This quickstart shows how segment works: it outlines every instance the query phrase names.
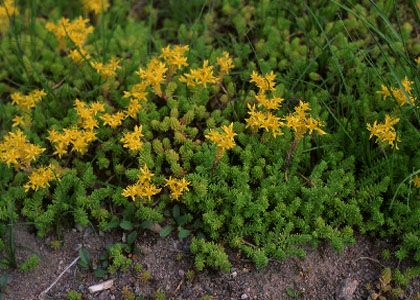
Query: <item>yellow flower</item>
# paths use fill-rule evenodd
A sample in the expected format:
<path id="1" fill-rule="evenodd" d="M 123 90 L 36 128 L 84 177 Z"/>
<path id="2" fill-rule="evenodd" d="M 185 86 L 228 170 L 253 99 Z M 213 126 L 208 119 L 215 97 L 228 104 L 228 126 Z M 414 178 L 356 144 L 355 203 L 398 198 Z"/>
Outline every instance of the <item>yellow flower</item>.
<path id="1" fill-rule="evenodd" d="M 273 97 L 270 99 L 268 99 L 266 95 L 264 93 L 260 93 L 256 95 L 256 99 L 258 102 L 258 104 L 268 110 L 275 110 L 279 109 L 280 104 L 284 101 L 284 99 L 280 97 Z"/>
<path id="2" fill-rule="evenodd" d="M 12 120 L 12 127 L 16 127 L 27 128 L 31 126 L 31 116 L 28 114 L 26 114 L 23 116 L 16 115 Z"/>
<path id="3" fill-rule="evenodd" d="M 184 82 L 189 86 L 193 87 L 201 85 L 205 87 L 209 84 L 213 84 L 217 83 L 218 79 L 213 75 L 213 66 L 209 66 L 209 64 L 208 60 L 204 60 L 203 66 L 204 67 L 195 69 L 191 69 L 189 74 L 186 73 L 181 76 L 179 80 L 182 82 Z"/>
<path id="4" fill-rule="evenodd" d="M 128 198 L 129 197 L 134 201 L 137 197 L 146 198 L 150 201 L 151 197 L 159 193 L 161 189 L 154 185 L 151 181 L 153 176 L 154 176 L 152 172 L 151 173 L 146 164 L 140 170 L 139 179 L 135 184 L 127 186 L 122 193 L 123 196 Z"/>
<path id="5" fill-rule="evenodd" d="M 411 183 L 415 186 L 413 187 L 420 188 L 420 176 L 417 175 L 413 177 L 411 182 L 413 182 Z"/>
<path id="6" fill-rule="evenodd" d="M 398 88 L 394 87 L 389 88 L 384 85 L 381 85 L 381 90 L 376 93 L 378 93 L 382 95 L 384 99 L 389 98 L 387 97 L 392 97 L 402 106 L 406 104 L 410 104 L 413 105 L 415 101 L 415 99 L 412 93 L 412 89 L 411 85 L 414 83 L 411 81 L 406 77 L 401 81 L 402 88 Z"/>
<path id="7" fill-rule="evenodd" d="M 147 96 L 147 92 L 146 89 L 149 84 L 147 82 L 143 81 L 132 86 L 130 90 L 128 91 L 124 91 L 124 98 L 129 98 L 140 101 L 145 101 Z"/>
<path id="8" fill-rule="evenodd" d="M 80 17 L 72 21 L 66 18 L 62 17 L 57 24 L 50 22 L 46 23 L 46 29 L 54 33 L 59 42 L 61 48 L 65 48 L 66 42 L 66 38 L 72 41 L 76 46 L 80 48 L 84 45 L 88 35 L 94 31 L 94 29 L 92 26 L 88 25 L 89 21 L 88 19 L 84 19 Z"/>
<path id="9" fill-rule="evenodd" d="M 87 12 L 93 12 L 97 15 L 105 11 L 109 8 L 110 5 L 108 0 L 82 0 L 83 9 Z"/>
<path id="10" fill-rule="evenodd" d="M 187 59 L 188 58 L 183 55 L 189 50 L 189 46 L 188 45 L 182 46 L 178 45 L 172 46 L 172 47 L 168 45 L 166 48 L 162 48 L 161 51 L 161 55 L 162 57 L 165 61 L 167 65 L 172 66 L 173 66 L 179 69 L 184 66 L 188 66 Z"/>
<path id="11" fill-rule="evenodd" d="M 141 110 L 142 106 L 138 100 L 136 99 L 131 99 L 128 106 L 126 111 L 126 115 L 131 117 L 132 118 L 136 119 L 137 117 L 137 113 Z"/>
<path id="12" fill-rule="evenodd" d="M 24 185 L 25 191 L 27 192 L 31 189 L 35 191 L 41 188 L 48 187 L 50 182 L 54 180 L 55 179 L 59 179 L 60 174 L 61 175 L 59 170 L 55 167 L 52 165 L 50 165 L 46 167 L 41 167 L 34 170 L 32 172 L 29 177 L 29 181 L 28 183 Z"/>
<path id="13" fill-rule="evenodd" d="M 93 62 L 92 65 L 95 70 L 104 78 L 106 79 L 108 78 L 112 78 L 116 76 L 116 71 L 121 68 L 119 64 L 119 60 L 114 57 L 106 64 L 105 64 L 98 62 Z"/>
<path id="14" fill-rule="evenodd" d="M 252 73 L 250 83 L 255 83 L 258 88 L 260 89 L 260 93 L 267 91 L 273 91 L 275 88 L 275 75 L 272 71 L 264 76 L 258 74 L 257 72 L 253 71 Z"/>
<path id="15" fill-rule="evenodd" d="M 68 55 L 75 63 L 81 63 L 85 60 L 89 60 L 90 58 L 90 56 L 88 52 L 85 48 L 78 48 L 80 49 L 75 49 L 70 51 Z"/>
<path id="16" fill-rule="evenodd" d="M 13 103 L 23 110 L 30 110 L 36 106 L 38 102 L 40 102 L 45 95 L 46 97 L 46 93 L 42 90 L 33 90 L 27 95 L 23 95 L 22 93 L 18 92 L 11 94 L 11 98 Z"/>
<path id="17" fill-rule="evenodd" d="M 65 129 L 63 133 L 58 133 L 56 130 L 52 129 L 48 131 L 49 134 L 48 139 L 54 147 L 55 148 L 54 155 L 58 155 L 60 158 L 64 155 L 67 154 L 67 149 L 73 138 L 72 132 L 70 130 L 66 130 Z"/>
<path id="18" fill-rule="evenodd" d="M 385 117 L 385 122 L 383 123 L 379 123 L 375 120 L 373 124 L 374 125 L 368 124 L 367 123 L 367 128 L 370 132 L 371 133 L 369 139 L 371 139 L 374 135 L 378 138 L 376 142 L 381 141 L 379 142 L 387 143 L 392 147 L 396 147 L 394 148 L 398 149 L 397 143 L 399 140 L 395 129 L 393 126 L 399 123 L 399 118 L 392 118 L 391 116 L 387 115 Z"/>
<path id="19" fill-rule="evenodd" d="M 255 110 L 255 105 L 248 105 L 248 110 L 249 108 L 248 114 L 251 116 L 246 120 L 247 126 L 245 127 L 261 128 L 271 133 L 274 138 L 283 134 L 280 129 L 284 124 L 280 120 L 280 118 L 274 115 L 270 112 L 263 112 Z"/>
<path id="20" fill-rule="evenodd" d="M 72 150 L 80 153 L 81 154 L 85 154 L 87 151 L 90 143 L 96 140 L 96 135 L 94 131 L 90 130 L 80 130 L 68 128 L 64 128 L 62 133 L 59 133 L 53 129 L 49 131 L 49 135 L 48 139 L 54 146 L 55 150 L 53 154 L 58 155 L 60 158 L 68 152 L 68 146 L 72 143 Z"/>
<path id="21" fill-rule="evenodd" d="M 103 112 L 105 111 L 105 107 L 103 103 L 99 102 L 93 102 L 90 104 L 90 108 L 94 111 L 92 112 L 96 114 L 99 112 Z"/>
<path id="22" fill-rule="evenodd" d="M 5 32 L 9 27 L 9 21 L 11 17 L 16 15 L 19 13 L 18 9 L 15 5 L 15 0 L 4 0 L 0 6 L 0 33 Z"/>
<path id="23" fill-rule="evenodd" d="M 228 126 L 224 126 L 222 127 L 223 133 L 221 133 L 212 129 L 210 130 L 209 134 L 205 135 L 205 137 L 213 142 L 217 145 L 217 158 L 219 158 L 224 155 L 223 154 L 225 150 L 227 150 L 232 149 L 235 145 L 234 136 L 238 135 L 233 131 L 233 123 L 232 123 Z"/>
<path id="24" fill-rule="evenodd" d="M 294 130 L 295 132 L 295 139 L 300 140 L 308 131 L 311 135 L 313 131 L 317 131 L 319 135 L 323 135 L 326 133 L 321 129 L 322 123 L 319 119 L 314 119 L 306 112 L 310 110 L 309 103 L 304 102 L 300 101 L 298 106 L 295 108 L 295 112 L 285 117 L 286 122 L 286 126 Z"/>
<path id="25" fill-rule="evenodd" d="M 138 182 L 143 183 L 147 182 L 151 182 L 152 178 L 154 175 L 149 169 L 147 165 L 145 165 L 140 169 L 140 173 L 138 178 Z"/>
<path id="26" fill-rule="evenodd" d="M 97 103 L 99 102 L 94 103 L 90 106 L 76 98 L 75 102 L 75 106 L 80 120 L 81 126 L 83 128 L 90 131 L 98 127 L 97 121 L 95 118 L 95 116 L 98 111 L 103 111 L 105 106 L 101 103 Z"/>
<path id="27" fill-rule="evenodd" d="M 157 59 L 158 58 L 152 58 L 151 60 L 145 69 L 140 68 L 137 74 L 139 75 L 142 80 L 152 87 L 156 95 L 161 96 L 162 96 L 161 85 L 160 87 L 161 84 L 165 79 L 167 68 L 165 64 Z"/>
<path id="28" fill-rule="evenodd" d="M 121 125 L 122 124 L 122 120 L 125 118 L 125 114 L 122 112 L 118 112 L 114 114 L 112 114 L 106 113 L 101 116 L 102 121 L 103 119 L 104 125 L 108 125 L 112 128 L 115 128 Z"/>
<path id="29" fill-rule="evenodd" d="M 235 67 L 234 66 L 232 58 L 229 55 L 229 53 L 224 51 L 221 57 L 217 58 L 217 63 L 219 66 L 219 76 L 220 78 L 224 76 L 225 75 L 229 74 L 230 70 Z"/>
<path id="30" fill-rule="evenodd" d="M 136 184 L 132 185 L 130 185 L 125 188 L 122 193 L 123 196 L 127 198 L 131 198 L 134 201 L 138 196 L 139 198 L 140 192 L 141 194 L 141 189 L 140 185 Z"/>
<path id="31" fill-rule="evenodd" d="M 376 92 L 380 94 L 383 96 L 384 100 L 385 99 L 390 96 L 391 96 L 391 91 L 387 86 L 383 85 L 381 85 L 381 90 Z"/>
<path id="32" fill-rule="evenodd" d="M 85 154 L 87 151 L 90 143 L 96 140 L 96 136 L 95 132 L 87 130 L 88 131 L 74 130 L 73 131 L 73 135 L 71 143 L 72 143 L 73 147 L 72 151 L 75 151 L 80 153 L 81 154 Z"/>
<path id="33" fill-rule="evenodd" d="M 129 132 L 125 133 L 123 137 L 120 141 L 124 144 L 123 147 L 127 148 L 132 151 L 137 151 L 141 149 L 143 145 L 143 143 L 141 140 L 142 136 L 143 138 L 142 130 L 142 126 L 138 126 L 136 125 L 133 132 Z"/>
<path id="34" fill-rule="evenodd" d="M 0 161 L 7 164 L 8 166 L 12 165 L 16 168 L 24 168 L 29 167 L 30 163 L 38 158 L 40 154 L 46 150 L 37 145 L 29 143 L 26 138 L 22 131 L 19 129 L 14 132 L 10 132 L 5 136 L 0 144 Z"/>
<path id="35" fill-rule="evenodd" d="M 177 201 L 184 191 L 189 191 L 188 186 L 191 183 L 184 178 L 180 179 L 172 178 L 170 175 L 169 179 L 165 179 L 165 187 L 169 187 L 171 194 L 171 198 Z"/>

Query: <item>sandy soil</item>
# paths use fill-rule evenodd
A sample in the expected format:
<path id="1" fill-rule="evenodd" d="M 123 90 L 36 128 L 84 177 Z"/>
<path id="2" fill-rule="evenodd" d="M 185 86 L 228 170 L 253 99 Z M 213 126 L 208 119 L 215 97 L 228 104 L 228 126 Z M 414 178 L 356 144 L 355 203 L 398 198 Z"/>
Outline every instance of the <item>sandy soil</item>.
<path id="1" fill-rule="evenodd" d="M 212 299 L 347 299 L 341 297 L 344 288 L 356 288 L 349 299 L 367 299 L 369 295 L 367 285 L 375 285 L 384 266 L 395 266 L 396 262 L 382 259 L 380 254 L 386 244 L 383 242 L 376 244 L 365 238 L 359 238 L 357 244 L 346 248 L 343 252 L 338 253 L 326 245 L 316 249 L 309 249 L 306 257 L 302 259 L 291 258 L 282 262 L 272 261 L 266 269 L 256 270 L 251 262 L 234 253 L 230 254 L 233 267 L 230 273 L 207 271 L 190 276 L 193 269 L 193 259 L 188 250 L 188 241 L 181 242 L 174 237 L 161 238 L 152 232 L 145 232 L 137 241 L 138 255 L 133 256 L 134 262 L 143 264 L 143 271 L 137 273 L 132 267 L 126 272 L 121 272 L 104 279 L 95 278 L 92 272 L 84 270 L 77 264 L 71 267 L 43 299 L 65 299 L 69 288 L 83 293 L 83 299 L 123 299 L 124 290 L 143 296 L 137 299 L 155 299 L 156 290 L 164 292 L 167 299 L 200 299 L 204 296 L 212 296 Z M 41 257 L 40 265 L 35 269 L 24 273 L 17 270 L 8 270 L 9 282 L 4 299 L 16 300 L 25 299 L 36 299 L 78 255 L 78 249 L 82 246 L 87 248 L 94 262 L 107 245 L 120 241 L 122 233 L 100 235 L 91 229 L 80 231 L 74 229 L 64 234 L 63 245 L 59 250 L 53 250 L 50 246 L 51 238 L 43 239 L 38 238 L 25 227 L 20 227 L 17 231 L 18 258 L 22 260 L 29 255 L 35 253 Z M 107 279 L 114 279 L 114 286 L 110 290 L 89 294 L 88 287 Z M 420 279 L 415 279 L 405 292 L 404 299 L 415 299 L 416 293 L 420 291 Z M 146 270 L 152 275 L 149 281 L 143 281 L 141 275 Z"/>

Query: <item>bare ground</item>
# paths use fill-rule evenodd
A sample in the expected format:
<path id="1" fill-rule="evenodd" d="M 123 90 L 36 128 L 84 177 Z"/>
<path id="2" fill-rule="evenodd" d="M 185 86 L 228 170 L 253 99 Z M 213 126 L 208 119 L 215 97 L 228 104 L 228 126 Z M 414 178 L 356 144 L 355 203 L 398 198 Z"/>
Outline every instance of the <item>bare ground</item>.
<path id="1" fill-rule="evenodd" d="M 339 299 L 344 287 L 354 286 L 355 290 L 350 299 L 366 299 L 370 296 L 366 285 L 375 285 L 384 266 L 396 266 L 396 261 L 384 260 L 380 255 L 387 243 L 381 242 L 376 244 L 365 238 L 359 238 L 356 244 L 339 253 L 325 245 L 315 249 L 308 249 L 306 257 L 302 259 L 290 258 L 282 262 L 272 261 L 266 269 L 256 270 L 252 263 L 232 253 L 231 258 L 233 267 L 230 273 L 207 271 L 190 276 L 193 269 L 193 258 L 188 251 L 187 242 L 182 242 L 173 237 L 162 238 L 148 231 L 138 238 L 137 243 L 139 254 L 133 257 L 134 262 L 142 264 L 151 275 L 151 279 L 147 281 L 141 280 L 141 274 L 131 269 L 124 273 L 119 273 L 104 279 L 95 278 L 92 272 L 85 271 L 76 264 L 65 273 L 44 299 L 65 299 L 69 288 L 81 292 L 84 299 L 123 299 L 123 290 L 130 291 L 147 299 L 154 299 L 157 290 L 164 292 L 167 299 L 199 299 L 206 295 L 216 299 Z M 98 235 L 90 229 L 81 232 L 74 230 L 65 233 L 62 247 L 58 250 L 53 250 L 50 246 L 50 239 L 38 239 L 27 227 L 19 227 L 16 233 L 18 259 L 22 261 L 27 256 L 34 253 L 41 257 L 40 264 L 36 269 L 26 272 L 8 270 L 9 281 L 5 294 L 5 299 L 15 300 L 26 299 L 36 299 L 78 255 L 78 249 L 82 246 L 88 250 L 92 258 L 97 258 L 107 245 L 121 240 L 121 235 L 115 234 Z M 114 279 L 114 286 L 110 290 L 89 294 L 88 287 L 107 279 Z M 417 277 L 405 291 L 404 299 L 416 299 L 420 290 L 420 281 Z M 290 297 L 294 293 L 296 297 Z"/>

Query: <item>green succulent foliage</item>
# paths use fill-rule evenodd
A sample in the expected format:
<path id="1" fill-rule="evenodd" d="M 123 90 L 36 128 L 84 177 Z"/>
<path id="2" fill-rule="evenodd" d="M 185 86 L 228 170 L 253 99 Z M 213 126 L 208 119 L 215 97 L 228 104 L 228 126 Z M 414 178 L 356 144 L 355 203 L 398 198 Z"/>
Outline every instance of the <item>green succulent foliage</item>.
<path id="1" fill-rule="evenodd" d="M 82 294 L 74 290 L 69 290 L 67 293 L 67 300 L 81 300 L 82 298 Z"/>
<path id="2" fill-rule="evenodd" d="M 191 244 L 190 248 L 192 253 L 195 254 L 195 266 L 197 270 L 202 271 L 206 267 L 208 267 L 227 272 L 231 269 L 231 265 L 229 261 L 228 257 L 224 251 L 223 247 L 212 242 L 206 242 L 205 240 L 197 238 L 193 238 Z"/>
<path id="3" fill-rule="evenodd" d="M 40 257 L 39 256 L 34 254 L 34 255 L 29 256 L 19 267 L 19 270 L 22 272 L 27 272 L 37 267 L 40 261 Z"/>
<path id="4" fill-rule="evenodd" d="M 0 138 L 10 131 L 18 108 L 10 102 L 10 94 L 17 91 L 28 92 L 36 88 L 44 89 L 47 95 L 31 113 L 31 127 L 23 129 L 29 140 L 51 151 L 52 147 L 48 140 L 48 131 L 77 126 L 78 120 L 73 104 L 76 97 L 88 103 L 95 101 L 105 103 L 107 111 L 125 109 L 129 103 L 123 94 L 139 81 L 136 71 L 147 64 L 167 44 L 187 44 L 191 47 L 187 54 L 190 67 L 200 67 L 204 58 L 213 66 L 225 49 L 234 57 L 235 69 L 217 85 L 190 89 L 175 77 L 162 87 L 166 99 L 150 95 L 135 118 L 126 118 L 118 129 L 100 126 L 97 130 L 97 139 L 84 155 L 73 152 L 59 162 L 64 171 L 59 181 L 52 182 L 48 188 L 24 192 L 29 173 L 0 164 L 0 221 L 11 225 L 21 218 L 33 223 L 39 235 L 44 236 L 65 226 L 94 224 L 102 230 L 144 228 L 156 223 L 176 224 L 180 238 L 193 234 L 191 249 L 196 256 L 196 269 L 210 267 L 227 271 L 231 267 L 223 246 L 236 249 L 254 261 L 257 267 L 265 267 L 270 258 L 280 259 L 304 255 L 303 245 L 317 245 L 327 240 L 337 251 L 354 241 L 354 233 L 397 240 L 397 258 L 420 261 L 420 245 L 418 219 L 420 212 L 419 190 L 410 182 L 420 169 L 419 135 L 420 122 L 418 106 L 400 106 L 391 97 L 385 100 L 377 92 L 382 85 L 398 87 L 405 76 L 411 80 L 414 98 L 419 99 L 419 69 L 414 60 L 420 53 L 412 28 L 419 16 L 414 4 L 404 3 L 397 6 L 391 1 L 323 1 L 298 2 L 266 0 L 260 1 L 227 0 L 161 1 L 145 4 L 129 1 L 114 1 L 110 9 L 98 18 L 91 16 L 90 20 L 95 29 L 86 44 L 95 60 L 105 62 L 115 55 L 122 63 L 113 82 L 104 81 L 89 64 L 78 65 L 58 50 L 58 41 L 44 28 L 47 20 L 37 16 L 49 16 L 48 22 L 64 16 L 73 19 L 84 14 L 78 1 L 18 1 L 23 14 L 16 17 L 9 31 L 0 37 Z M 255 133 L 246 127 L 247 105 L 255 102 L 255 91 L 248 81 L 253 70 L 263 74 L 275 71 L 277 85 L 274 94 L 285 99 L 276 115 L 281 118 L 293 111 L 300 98 L 311 104 L 311 115 L 319 117 L 324 123 L 327 136 L 307 136 L 300 141 L 290 161 L 287 160 L 294 132 L 283 127 L 284 135 L 274 138 L 266 132 Z M 138 179 L 138 167 L 146 165 L 153 171 L 155 183 L 163 188 L 167 176 L 184 177 L 190 182 L 189 190 L 176 205 L 170 199 L 167 189 L 150 201 L 132 201 L 122 195 L 123 188 Z M 370 140 L 365 124 L 384 119 L 387 113 L 398 117 L 399 150 L 381 147 Z M 208 131 L 234 122 L 236 146 L 217 161 L 215 145 L 204 138 Z M 129 151 L 120 143 L 123 134 L 138 124 L 142 125 L 144 146 L 137 155 Z M 116 244 L 107 249 L 112 260 L 107 269 L 110 273 L 126 269 L 131 263 L 122 244 Z M 49 164 L 51 157 L 44 156 L 32 167 Z M 171 214 L 175 207 L 183 213 Z M 179 216 L 188 216 L 188 220 L 179 220 Z"/>
<path id="5" fill-rule="evenodd" d="M 108 247 L 107 252 L 110 258 L 110 262 L 108 266 L 107 271 L 112 274 L 116 273 L 118 270 L 123 271 L 123 272 L 127 270 L 132 263 L 132 260 L 125 255 L 126 250 L 126 246 L 125 244 L 115 243 L 117 244 L 113 244 Z"/>

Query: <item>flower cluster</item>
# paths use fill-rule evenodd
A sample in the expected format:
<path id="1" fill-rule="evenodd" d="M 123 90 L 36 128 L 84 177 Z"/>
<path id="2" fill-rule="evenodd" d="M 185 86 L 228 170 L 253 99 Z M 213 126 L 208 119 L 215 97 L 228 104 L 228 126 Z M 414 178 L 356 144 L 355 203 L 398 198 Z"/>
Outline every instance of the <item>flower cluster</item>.
<path id="1" fill-rule="evenodd" d="M 0 161 L 6 163 L 8 166 L 13 165 L 16 169 L 21 168 L 26 168 L 30 166 L 31 162 L 36 160 L 45 150 L 39 146 L 31 143 L 26 139 L 26 137 L 22 131 L 18 129 L 14 132 L 10 132 L 5 136 L 0 144 Z"/>
<path id="2" fill-rule="evenodd" d="M 24 111 L 28 111 L 35 107 L 40 100 L 47 94 L 42 90 L 33 90 L 27 95 L 25 95 L 19 92 L 16 92 L 12 94 L 11 95 L 12 102 L 16 105 L 22 110 Z"/>
<path id="3" fill-rule="evenodd" d="M 147 83 L 143 81 L 132 86 L 130 90 L 128 91 L 124 91 L 124 98 L 130 98 L 129 103 L 126 111 L 126 115 L 132 118 L 136 119 L 137 117 L 138 112 L 141 110 L 142 106 L 141 102 L 145 102 L 147 99 Z"/>
<path id="4" fill-rule="evenodd" d="M 219 67 L 219 73 L 218 75 L 219 79 L 228 74 L 229 74 L 230 70 L 234 68 L 234 66 L 233 61 L 228 52 L 224 51 L 222 54 L 222 56 L 217 58 L 217 63 Z"/>
<path id="5" fill-rule="evenodd" d="M 26 128 L 30 127 L 32 119 L 31 120 L 31 115 L 27 113 L 24 113 L 23 116 L 17 115 L 12 119 L 12 127 L 17 127 Z"/>
<path id="6" fill-rule="evenodd" d="M 142 81 L 131 87 L 130 91 L 124 91 L 124 97 L 141 101 L 145 100 L 147 96 L 147 89 L 149 86 L 153 90 L 154 94 L 164 99 L 167 99 L 162 90 L 162 84 L 168 83 L 172 78 L 176 71 L 189 66 L 186 54 L 189 49 L 188 45 L 169 45 L 161 49 L 161 54 L 151 59 L 145 68 L 140 68 L 137 73 Z M 189 72 L 181 74 L 178 78 L 180 82 L 186 83 L 188 87 L 193 87 L 200 86 L 207 87 L 208 84 L 217 84 L 224 75 L 228 74 L 233 67 L 233 60 L 226 51 L 217 60 L 219 67 L 218 77 L 213 73 L 214 66 L 209 65 L 208 60 L 205 60 L 201 68 L 190 69 Z M 135 117 L 136 113 L 142 106 L 135 102 L 129 102 L 133 108 L 129 114 L 131 117 Z"/>
<path id="7" fill-rule="evenodd" d="M 169 178 L 165 180 L 165 186 L 169 188 L 170 190 L 171 199 L 178 200 L 181 195 L 182 195 L 184 191 L 189 191 L 188 186 L 191 183 L 184 178 L 180 179 L 173 178 L 170 176 Z"/>
<path id="8" fill-rule="evenodd" d="M 69 128 L 64 128 L 62 132 L 57 132 L 54 128 L 48 131 L 49 134 L 48 139 L 53 145 L 55 149 L 54 154 L 61 158 L 64 155 L 68 153 L 68 147 L 71 143 L 73 149 L 71 150 L 82 154 L 86 153 L 90 144 L 91 143 L 96 140 L 96 133 L 92 130 L 81 130 Z"/>
<path id="9" fill-rule="evenodd" d="M 93 130 L 94 128 L 98 128 L 98 124 L 96 119 L 95 118 L 96 114 L 105 110 L 104 104 L 99 102 L 94 102 L 89 105 L 84 102 L 79 100 L 80 99 L 76 99 L 75 102 L 75 106 L 79 119 L 79 124 L 83 129 L 88 130 Z"/>
<path id="10" fill-rule="evenodd" d="M 207 84 L 214 84 L 218 82 L 218 78 L 214 76 L 213 71 L 213 66 L 210 66 L 208 60 L 204 60 L 204 62 L 202 68 L 191 69 L 189 74 L 187 73 L 183 74 L 180 78 L 179 81 L 184 82 L 190 87 L 202 86 L 207 87 Z"/>
<path id="11" fill-rule="evenodd" d="M 151 86 L 155 94 L 161 97 L 162 96 L 161 83 L 165 80 L 166 76 L 166 71 L 168 70 L 165 64 L 155 57 L 151 59 L 151 60 L 145 69 L 140 68 L 138 74 L 143 81 L 149 86 Z"/>
<path id="12" fill-rule="evenodd" d="M 140 169 L 140 173 L 137 181 L 135 184 L 127 186 L 122 193 L 123 196 L 128 198 L 129 197 L 134 201 L 137 197 L 143 198 L 147 198 L 150 202 L 151 197 L 159 193 L 162 190 L 152 183 L 152 179 L 154 175 L 149 169 L 146 164 Z"/>
<path id="13" fill-rule="evenodd" d="M 255 106 L 248 104 L 248 110 L 249 118 L 246 119 L 247 127 L 256 128 L 261 128 L 271 133 L 275 137 L 279 136 L 283 134 L 280 128 L 285 124 L 279 120 L 281 119 L 272 113 L 268 111 L 258 111 Z"/>
<path id="14" fill-rule="evenodd" d="M 321 128 L 323 123 L 318 119 L 313 118 L 306 112 L 310 110 L 310 104 L 300 100 L 299 105 L 295 108 L 295 112 L 285 117 L 286 125 L 289 128 L 293 129 L 295 133 L 295 140 L 301 140 L 306 133 L 312 134 L 313 130 L 314 131 L 323 136 L 325 133 Z"/>
<path id="15" fill-rule="evenodd" d="M 91 58 L 86 48 L 76 48 L 78 49 L 74 49 L 69 52 L 68 57 L 72 59 L 75 63 L 79 64 L 83 62 L 84 60 L 88 60 Z"/>
<path id="16" fill-rule="evenodd" d="M 121 111 L 113 114 L 107 113 L 104 114 L 100 117 L 105 125 L 109 125 L 111 128 L 115 128 L 121 125 L 123 120 L 126 116 L 127 115 L 123 112 Z"/>
<path id="17" fill-rule="evenodd" d="M 217 155 L 216 153 L 217 158 L 219 158 L 223 156 L 225 150 L 227 150 L 232 149 L 235 145 L 234 136 L 238 135 L 233 131 L 233 123 L 232 123 L 228 126 L 225 125 L 222 127 L 223 133 L 220 132 L 212 129 L 210 130 L 209 134 L 205 135 L 205 137 L 213 142 L 217 145 Z"/>
<path id="18" fill-rule="evenodd" d="M 4 0 L 0 6 L 0 33 L 4 32 L 8 29 L 9 25 L 9 21 L 11 17 L 18 14 L 19 13 L 18 8 L 14 5 L 15 1 L 13 0 Z"/>
<path id="19" fill-rule="evenodd" d="M 87 12 L 93 12 L 97 15 L 105 11 L 109 8 L 110 4 L 109 5 L 109 0 L 82 0 L 83 9 Z"/>
<path id="20" fill-rule="evenodd" d="M 143 144 L 141 140 L 141 137 L 143 137 L 142 130 L 142 126 L 138 126 L 136 125 L 133 132 L 128 132 L 124 134 L 120 141 L 123 143 L 123 147 L 127 148 L 132 151 L 135 152 L 139 151 L 142 148 Z"/>
<path id="21" fill-rule="evenodd" d="M 411 81 L 406 77 L 401 81 L 401 87 L 397 88 L 398 87 L 391 87 L 391 88 L 384 86 L 386 85 L 381 85 L 381 90 L 377 92 L 382 95 L 384 99 L 386 99 L 390 97 L 392 97 L 402 106 L 406 104 L 409 104 L 414 105 L 415 101 L 415 99 L 412 93 L 412 89 L 411 85 L 414 83 Z"/>
<path id="22" fill-rule="evenodd" d="M 54 33 L 59 42 L 60 48 L 64 49 L 66 45 L 66 38 L 68 38 L 75 46 L 79 48 L 83 48 L 88 35 L 94 31 L 94 27 L 88 25 L 89 20 L 84 18 L 80 17 L 72 21 L 64 17 L 59 20 L 58 24 L 55 24 L 49 21 L 46 25 L 46 29 Z"/>
<path id="23" fill-rule="evenodd" d="M 29 176 L 29 182 L 23 186 L 26 192 L 27 192 L 31 189 L 35 191 L 41 188 L 47 187 L 51 181 L 56 180 L 54 179 L 59 179 L 61 172 L 60 168 L 51 164 L 49 166 L 45 167 L 40 167 L 32 171 L 30 175 Z"/>
<path id="24" fill-rule="evenodd" d="M 92 62 L 92 66 L 104 79 L 113 78 L 116 76 L 116 71 L 122 67 L 119 64 L 119 60 L 114 57 L 106 64 L 99 62 Z"/>
<path id="25" fill-rule="evenodd" d="M 257 72 L 253 71 L 252 73 L 250 82 L 255 84 L 259 89 L 259 93 L 263 93 L 267 91 L 274 91 L 275 89 L 275 79 L 276 77 L 273 71 L 270 72 L 264 76 L 258 74 Z"/>
<path id="26" fill-rule="evenodd" d="M 274 115 L 271 111 L 279 109 L 284 99 L 280 97 L 273 96 L 271 92 L 275 90 L 275 76 L 272 71 L 264 76 L 260 75 L 254 71 L 251 76 L 250 83 L 255 83 L 259 90 L 255 98 L 257 102 L 259 110 L 256 109 L 255 105 L 248 104 L 248 113 L 250 117 L 246 119 L 247 127 L 259 129 L 263 129 L 271 133 L 275 137 L 283 134 L 280 129 L 284 124 L 280 120 L 280 118 Z M 266 94 L 270 93 L 269 96 Z"/>
<path id="27" fill-rule="evenodd" d="M 399 118 L 393 118 L 389 115 L 387 115 L 386 114 L 384 123 L 379 123 L 375 120 L 373 124 L 367 124 L 367 128 L 370 133 L 371 133 L 369 138 L 376 136 L 380 142 L 387 143 L 392 147 L 394 147 L 398 149 L 397 143 L 399 140 L 395 129 L 393 126 L 399 123 Z"/>
<path id="28" fill-rule="evenodd" d="M 164 60 L 168 66 L 178 69 L 188 66 L 187 59 L 185 55 L 185 53 L 189 50 L 189 46 L 188 45 L 182 46 L 178 45 L 172 46 L 172 48 L 169 44 L 167 47 L 161 49 L 161 55 Z"/>
<path id="29" fill-rule="evenodd" d="M 420 176 L 417 175 L 413 177 L 411 181 L 414 186 L 414 187 L 419 188 L 420 188 Z"/>

